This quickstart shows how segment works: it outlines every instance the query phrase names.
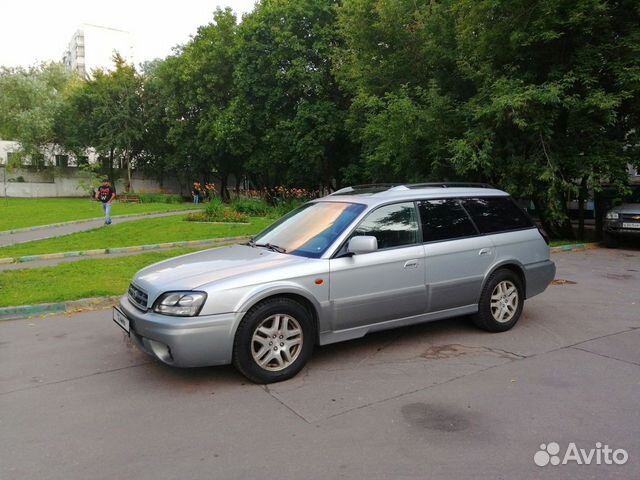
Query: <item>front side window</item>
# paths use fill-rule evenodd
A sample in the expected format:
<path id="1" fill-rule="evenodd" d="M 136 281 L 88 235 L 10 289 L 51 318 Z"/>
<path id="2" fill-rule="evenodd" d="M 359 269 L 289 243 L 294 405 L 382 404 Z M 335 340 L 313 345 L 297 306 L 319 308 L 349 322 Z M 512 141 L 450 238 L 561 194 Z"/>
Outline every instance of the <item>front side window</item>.
<path id="1" fill-rule="evenodd" d="M 422 225 L 423 237 L 423 241 L 427 242 L 467 237 L 477 235 L 477 231 L 469 217 L 458 201 L 454 199 L 437 199 L 435 200 L 422 201 L 418 203 Z"/>
<path id="2" fill-rule="evenodd" d="M 376 236 L 378 244 L 378 249 L 383 249 L 415 244 L 418 243 L 419 228 L 414 204 L 411 202 L 383 206 L 371 212 L 360 224 L 352 236 Z"/>
<path id="3" fill-rule="evenodd" d="M 286 253 L 318 259 L 337 238 L 365 209 L 365 205 L 356 203 L 338 202 L 318 202 L 306 204 L 283 217 L 258 235 L 253 240 L 256 245 L 270 244 L 284 249 Z"/>
<path id="4" fill-rule="evenodd" d="M 462 199 L 462 204 L 473 220 L 481 233 L 492 233 L 532 227 L 533 225 L 531 221 L 528 217 L 513 201 L 510 197 L 501 197 L 471 198 Z"/>

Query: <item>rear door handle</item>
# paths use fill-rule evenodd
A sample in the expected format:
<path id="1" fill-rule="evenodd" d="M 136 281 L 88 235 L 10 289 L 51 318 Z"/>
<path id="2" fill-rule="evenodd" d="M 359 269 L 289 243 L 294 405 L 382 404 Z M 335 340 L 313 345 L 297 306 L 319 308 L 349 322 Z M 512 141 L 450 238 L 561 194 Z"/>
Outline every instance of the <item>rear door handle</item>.
<path id="1" fill-rule="evenodd" d="M 417 268 L 418 264 L 418 260 L 417 260 L 413 259 L 415 260 L 410 260 L 406 261 L 404 265 L 404 269 L 415 268 Z"/>
<path id="2" fill-rule="evenodd" d="M 484 248 L 479 251 L 479 255 L 490 255 L 491 253 L 491 249 L 489 248 Z"/>

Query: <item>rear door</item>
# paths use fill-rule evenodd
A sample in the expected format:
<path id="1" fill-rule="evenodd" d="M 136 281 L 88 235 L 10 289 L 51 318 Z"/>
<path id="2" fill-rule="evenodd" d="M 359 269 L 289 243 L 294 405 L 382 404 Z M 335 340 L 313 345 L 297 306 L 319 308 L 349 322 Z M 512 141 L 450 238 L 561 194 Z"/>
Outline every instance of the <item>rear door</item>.
<path id="1" fill-rule="evenodd" d="M 418 217 L 414 202 L 405 202 L 380 207 L 374 210 L 365 217 L 352 235 L 372 235 L 378 239 L 378 251 L 346 257 L 330 259 L 330 297 L 332 304 L 334 321 L 333 330 L 341 330 L 424 313 L 426 309 L 424 252 L 419 233 Z"/>
<path id="2" fill-rule="evenodd" d="M 477 303 L 485 274 L 494 262 L 495 256 L 495 249 L 489 237 L 481 235 L 458 199 L 449 199 L 421 200 L 418 205 L 422 227 L 425 252 L 426 280 L 428 295 L 428 312 L 436 312 L 471 305 Z"/>

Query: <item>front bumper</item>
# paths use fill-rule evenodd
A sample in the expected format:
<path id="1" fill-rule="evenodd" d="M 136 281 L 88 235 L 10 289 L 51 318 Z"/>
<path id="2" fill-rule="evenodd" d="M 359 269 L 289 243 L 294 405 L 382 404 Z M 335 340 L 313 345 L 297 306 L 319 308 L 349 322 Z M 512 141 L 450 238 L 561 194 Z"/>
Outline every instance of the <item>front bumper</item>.
<path id="1" fill-rule="evenodd" d="M 143 312 L 132 305 L 126 295 L 120 299 L 118 308 L 126 315 L 130 322 L 130 337 L 133 343 L 144 352 L 167 364 L 178 367 L 194 367 L 230 364 L 232 360 L 233 342 L 236 329 L 244 313 L 229 313 L 216 315 L 189 317 L 175 317 L 157 314 L 149 311 Z"/>
<path id="2" fill-rule="evenodd" d="M 625 228 L 624 225 L 626 223 L 640 223 L 636 220 L 627 220 L 621 219 L 619 220 L 607 220 L 605 227 L 605 231 L 611 235 L 622 238 L 623 237 L 631 238 L 636 237 L 640 237 L 640 228 Z"/>
<path id="3" fill-rule="evenodd" d="M 555 263 L 550 259 L 525 266 L 526 288 L 526 298 L 530 298 L 543 292 L 553 280 L 555 277 L 556 270 Z"/>

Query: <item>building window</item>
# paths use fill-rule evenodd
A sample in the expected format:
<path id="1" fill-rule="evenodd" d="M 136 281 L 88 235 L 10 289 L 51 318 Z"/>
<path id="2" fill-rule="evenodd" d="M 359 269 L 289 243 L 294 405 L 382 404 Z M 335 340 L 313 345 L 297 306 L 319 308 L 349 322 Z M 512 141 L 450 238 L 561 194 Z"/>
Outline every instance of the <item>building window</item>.
<path id="1" fill-rule="evenodd" d="M 78 168 L 79 166 L 88 165 L 89 163 L 89 161 L 88 156 L 78 156 L 77 159 L 77 164 Z"/>
<path id="2" fill-rule="evenodd" d="M 69 162 L 69 158 L 68 155 L 55 155 L 55 165 L 58 167 L 67 167 Z"/>

